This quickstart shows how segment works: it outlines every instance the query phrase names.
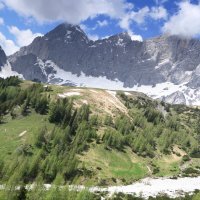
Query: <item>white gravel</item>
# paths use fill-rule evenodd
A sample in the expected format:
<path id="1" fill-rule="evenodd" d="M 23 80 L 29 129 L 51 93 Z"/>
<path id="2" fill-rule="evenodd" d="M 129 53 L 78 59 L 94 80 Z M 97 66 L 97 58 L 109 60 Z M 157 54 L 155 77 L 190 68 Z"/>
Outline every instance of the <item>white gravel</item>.
<path id="1" fill-rule="evenodd" d="M 141 196 L 146 199 L 151 196 L 155 197 L 159 195 L 160 194 L 165 194 L 172 198 L 183 196 L 187 193 L 192 193 L 196 190 L 200 190 L 200 177 L 193 177 L 195 178 L 189 177 L 185 177 L 183 178 L 172 179 L 168 178 L 146 178 L 132 184 L 133 185 L 121 186 L 113 186 L 106 188 L 102 188 L 94 187 L 89 189 L 92 191 L 108 191 L 110 194 L 117 193 L 121 192 L 127 194 L 134 194 L 137 196 Z"/>

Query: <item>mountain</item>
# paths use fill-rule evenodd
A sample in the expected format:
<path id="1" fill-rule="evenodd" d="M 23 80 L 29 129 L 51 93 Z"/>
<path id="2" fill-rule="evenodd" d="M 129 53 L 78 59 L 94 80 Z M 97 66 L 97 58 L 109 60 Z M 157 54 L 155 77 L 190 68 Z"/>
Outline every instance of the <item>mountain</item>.
<path id="1" fill-rule="evenodd" d="M 140 42 L 136 41 L 132 41 L 130 36 L 126 33 L 119 34 L 103 39 L 95 41 L 91 41 L 79 26 L 67 24 L 62 24 L 42 37 L 37 37 L 29 46 L 23 47 L 19 51 L 8 58 L 13 70 L 23 75 L 24 78 L 28 80 L 38 79 L 39 81 L 63 85 L 72 85 L 103 88 L 106 89 L 133 90 L 142 92 L 156 99 L 162 99 L 172 103 L 180 103 L 191 105 L 200 105 L 200 41 L 196 39 L 192 39 L 182 38 L 178 36 L 171 36 L 165 35 Z M 177 100 L 178 97 L 182 99 Z"/>
<path id="2" fill-rule="evenodd" d="M 9 77 L 12 76 L 20 76 L 18 77 L 23 78 L 23 75 L 18 73 L 12 69 L 11 65 L 10 64 L 4 51 L 0 45 L 0 77 L 3 78 Z"/>
<path id="3" fill-rule="evenodd" d="M 6 54 L 5 53 L 1 47 L 0 48 L 0 69 L 1 71 L 1 67 L 6 64 L 7 60 Z"/>

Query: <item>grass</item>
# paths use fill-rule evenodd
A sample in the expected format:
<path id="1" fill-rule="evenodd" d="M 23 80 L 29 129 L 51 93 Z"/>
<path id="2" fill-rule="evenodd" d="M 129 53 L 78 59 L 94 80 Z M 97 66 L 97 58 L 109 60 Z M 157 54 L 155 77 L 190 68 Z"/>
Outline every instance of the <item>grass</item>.
<path id="1" fill-rule="evenodd" d="M 181 164 L 182 157 L 179 157 L 174 154 L 168 155 L 163 155 L 159 158 L 145 158 L 138 156 L 129 149 L 130 148 L 125 149 L 125 152 L 121 152 L 113 149 L 111 150 L 106 150 L 102 144 L 96 145 L 90 148 L 89 151 L 80 157 L 84 164 L 87 169 L 92 169 L 94 172 L 94 177 L 92 177 L 93 181 L 90 179 L 91 185 L 97 184 L 97 179 L 108 180 L 107 184 L 129 184 L 137 180 L 150 176 L 164 177 L 165 176 L 172 176 L 179 175 L 180 171 L 179 167 Z M 151 166 L 151 162 L 152 163 L 159 168 L 159 172 L 154 175 L 149 170 L 149 169 L 153 170 L 153 166 Z M 117 179 L 117 182 L 111 182 L 112 178 Z M 197 165 L 197 160 L 195 164 Z"/>
<path id="2" fill-rule="evenodd" d="M 161 162 L 158 164 L 160 171 L 157 175 L 158 176 L 164 176 L 162 177 L 167 176 L 169 176 L 178 175 L 180 171 L 179 169 L 180 163 L 178 162 L 174 162 L 167 164 L 165 162 Z"/>
<path id="3" fill-rule="evenodd" d="M 1 124 L 0 127 L 0 158 L 4 158 L 4 157 L 8 158 L 8 155 L 12 154 L 21 143 L 22 145 L 25 141 L 30 140 L 32 140 L 33 137 L 36 132 L 40 128 L 46 124 L 48 124 L 49 129 L 50 127 L 51 129 L 52 125 L 48 123 L 47 116 L 37 114 L 33 112 L 29 115 L 25 117 L 23 117 L 17 118 L 13 120 L 9 120 L 9 122 L 5 121 L 5 123 Z M 21 137 L 18 135 L 26 130 L 26 133 Z"/>
<path id="4" fill-rule="evenodd" d="M 103 145 L 99 145 L 94 148 L 91 148 L 81 159 L 85 164 L 86 167 L 92 167 L 96 174 L 98 178 L 103 179 L 113 179 L 111 178 L 117 179 L 120 181 L 125 180 L 128 182 L 136 180 L 143 178 L 147 175 L 148 171 L 148 170 L 145 163 L 141 158 L 140 161 L 136 155 L 132 153 L 130 149 L 126 149 L 125 152 L 120 152 L 116 150 L 113 150 L 109 151 L 105 149 Z M 97 170 L 97 168 L 99 168 L 102 170 Z"/>
<path id="5" fill-rule="evenodd" d="M 181 158 L 183 157 L 175 157 L 171 155 L 163 155 L 162 158 L 155 160 L 154 159 L 154 164 L 159 167 L 159 172 L 155 175 L 158 176 L 169 176 L 178 175 L 180 172 L 179 166 L 181 165 Z"/>
<path id="6" fill-rule="evenodd" d="M 118 178 L 121 178 L 122 177 L 126 179 L 131 177 L 134 177 L 134 179 L 138 179 L 144 176 L 145 172 L 146 172 L 143 165 L 140 163 L 126 163 L 129 164 L 121 169 L 121 166 L 120 165 L 115 167 L 116 169 L 113 170 L 113 174 Z"/>

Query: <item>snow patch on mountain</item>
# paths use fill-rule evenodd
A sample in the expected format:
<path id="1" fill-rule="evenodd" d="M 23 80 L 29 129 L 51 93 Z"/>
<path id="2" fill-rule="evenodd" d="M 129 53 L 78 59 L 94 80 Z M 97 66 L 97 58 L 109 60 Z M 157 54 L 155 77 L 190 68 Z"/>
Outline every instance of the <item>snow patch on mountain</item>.
<path id="1" fill-rule="evenodd" d="M 24 79 L 23 75 L 16 72 L 12 70 L 12 68 L 9 62 L 8 62 L 3 66 L 1 67 L 0 76 L 2 78 L 6 78 L 12 76 L 18 76 L 19 78 Z"/>
<path id="2" fill-rule="evenodd" d="M 178 104 L 196 105 L 200 105 L 200 88 L 194 89 L 189 87 L 187 82 L 180 84 L 175 84 L 171 82 L 166 82 L 157 84 L 153 86 L 151 85 L 136 85 L 133 87 L 124 87 L 124 83 L 116 78 L 117 79 L 111 80 L 104 76 L 95 77 L 93 76 L 88 76 L 81 71 L 80 75 L 75 74 L 66 71 L 58 67 L 54 62 L 50 60 L 44 61 L 38 58 L 36 65 L 39 65 L 44 76 L 47 77 L 47 81 L 49 84 L 68 85 L 82 87 L 100 88 L 109 90 L 113 90 L 134 91 L 141 92 L 155 99 L 163 100 L 169 103 Z M 5 78 L 11 76 L 17 76 L 23 79 L 25 78 L 20 74 L 12 70 L 12 67 L 8 61 L 1 69 L 0 73 L 0 77 Z M 188 70 L 185 74 L 189 75 L 192 73 Z"/>
<path id="3" fill-rule="evenodd" d="M 121 90 L 123 90 L 124 89 L 123 84 L 123 82 L 121 82 L 117 79 L 113 81 L 114 80 L 109 80 L 104 76 L 96 77 L 90 76 L 86 76 L 82 71 L 81 74 L 79 76 L 70 72 L 68 72 L 58 67 L 55 63 L 50 60 L 48 60 L 45 62 L 44 63 L 41 59 L 39 62 L 40 63 L 40 67 L 45 75 L 47 74 L 47 72 L 43 70 L 45 70 L 47 66 L 52 68 L 53 73 L 51 73 L 47 75 L 48 83 L 52 83 L 60 85 L 65 85 L 69 84 L 81 87 L 91 87 L 107 89 L 112 90 L 115 88 Z"/>
<path id="4" fill-rule="evenodd" d="M 72 85 L 80 87 L 87 87 L 100 88 L 109 90 L 113 90 L 134 91 L 141 92 L 155 99 L 160 99 L 165 101 L 169 103 L 178 104 L 196 105 L 200 105 L 200 89 L 193 89 L 187 86 L 188 81 L 181 84 L 176 84 L 169 82 L 160 83 L 153 86 L 149 85 L 136 85 L 132 88 L 124 87 L 124 83 L 118 79 L 110 80 L 105 76 L 93 77 L 95 76 L 88 76 L 82 72 L 80 75 L 75 74 L 66 71 L 58 67 L 55 63 L 50 60 L 45 61 L 39 60 L 40 66 L 43 72 L 47 77 L 48 83 L 52 84 L 65 85 Z M 47 66 L 52 68 L 52 73 L 49 74 L 45 71 Z"/>

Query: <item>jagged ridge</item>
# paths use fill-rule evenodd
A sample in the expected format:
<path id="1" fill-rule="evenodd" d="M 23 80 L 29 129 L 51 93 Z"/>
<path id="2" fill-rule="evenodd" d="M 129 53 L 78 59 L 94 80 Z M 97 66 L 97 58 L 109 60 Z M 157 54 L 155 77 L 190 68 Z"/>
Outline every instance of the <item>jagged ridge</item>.
<path id="1" fill-rule="evenodd" d="M 93 87 L 99 87 L 113 89 L 138 90 L 143 92 L 155 98 L 162 98 L 171 95 L 170 97 L 178 95 L 173 94 L 178 91 L 182 94 L 178 97 L 183 97 L 179 102 L 190 104 L 199 104 L 198 99 L 200 96 L 199 86 L 200 72 L 200 41 L 195 39 L 187 39 L 176 36 L 162 36 L 147 40 L 143 42 L 132 41 L 130 36 L 126 33 L 115 35 L 105 39 L 94 41 L 89 40 L 87 36 L 80 27 L 67 24 L 61 24 L 53 30 L 46 34 L 45 36 L 36 38 L 29 46 L 21 48 L 20 51 L 9 57 L 13 70 L 23 74 L 24 78 L 30 80 L 37 79 L 43 82 L 47 82 L 59 84 L 82 85 Z M 97 82 L 102 82 L 102 84 L 95 84 L 97 80 L 96 76 L 102 78 Z M 164 98 L 169 100 L 173 103 L 178 102 L 172 98 Z M 88 76 L 94 77 L 93 81 L 89 77 L 90 82 L 86 81 Z M 153 94 L 151 91 L 151 86 L 155 86 Z M 161 88 L 162 94 L 160 92 L 160 88 L 159 83 L 164 88 Z M 104 84 L 105 80 L 109 84 Z M 135 87 L 137 86 L 145 86 L 143 87 Z M 170 88 L 168 83 L 171 83 Z"/>

